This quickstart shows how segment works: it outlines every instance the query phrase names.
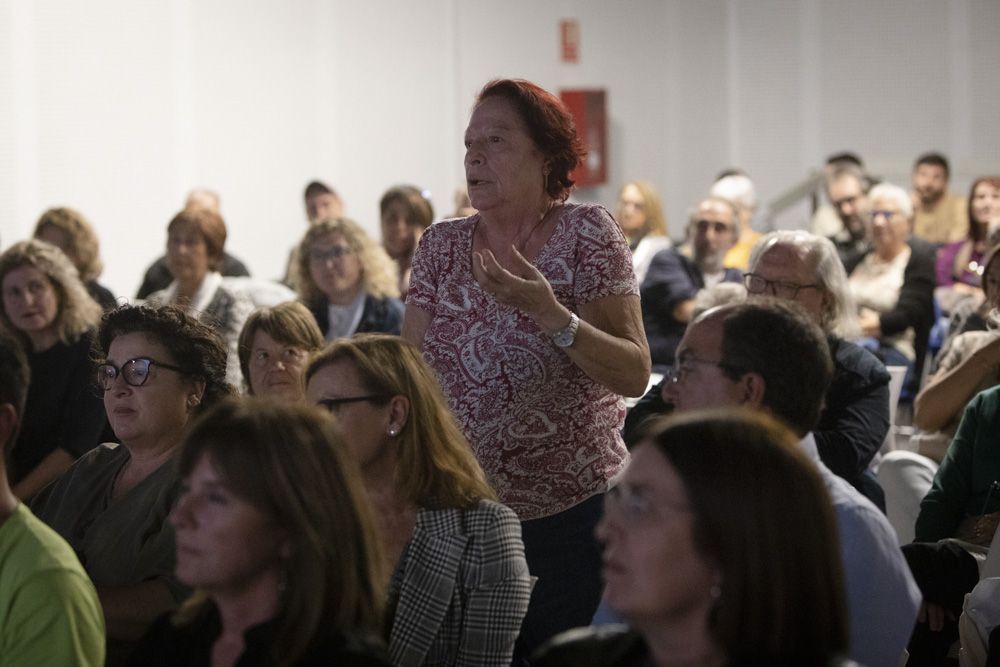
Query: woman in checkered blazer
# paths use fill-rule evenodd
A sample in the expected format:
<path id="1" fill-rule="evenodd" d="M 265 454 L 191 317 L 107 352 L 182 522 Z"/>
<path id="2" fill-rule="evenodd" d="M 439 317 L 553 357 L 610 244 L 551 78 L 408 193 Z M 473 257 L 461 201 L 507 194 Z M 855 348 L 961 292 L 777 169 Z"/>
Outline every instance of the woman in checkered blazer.
<path id="1" fill-rule="evenodd" d="M 513 511 L 495 501 L 495 495 L 447 405 L 434 374 L 415 348 L 394 335 L 361 334 L 338 340 L 312 358 L 306 373 L 308 400 L 329 410 L 336 416 L 358 458 L 380 532 L 389 577 L 385 630 L 391 661 L 398 667 L 430 665 L 506 666 L 511 664 L 515 641 L 528 606 L 532 585 L 525 559 L 518 518 Z"/>

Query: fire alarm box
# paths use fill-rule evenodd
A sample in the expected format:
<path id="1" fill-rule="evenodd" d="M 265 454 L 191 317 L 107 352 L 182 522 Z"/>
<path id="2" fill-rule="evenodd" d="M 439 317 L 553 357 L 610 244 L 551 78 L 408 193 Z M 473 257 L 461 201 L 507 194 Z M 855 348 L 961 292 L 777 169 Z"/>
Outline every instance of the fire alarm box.
<path id="1" fill-rule="evenodd" d="M 606 184 L 607 180 L 607 122 L 606 91 L 602 89 L 562 90 L 559 97 L 568 108 L 575 121 L 578 135 L 582 141 L 586 156 L 580 166 L 573 172 L 572 177 L 579 187 L 589 187 Z"/>

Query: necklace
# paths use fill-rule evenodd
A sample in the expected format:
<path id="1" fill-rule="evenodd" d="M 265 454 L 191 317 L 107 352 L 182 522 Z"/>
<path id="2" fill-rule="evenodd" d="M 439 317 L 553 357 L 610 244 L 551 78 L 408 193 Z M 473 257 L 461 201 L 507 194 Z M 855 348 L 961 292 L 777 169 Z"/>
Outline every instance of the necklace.
<path id="1" fill-rule="evenodd" d="M 528 243 L 539 228 L 544 225 L 556 207 L 556 203 L 553 201 L 548 204 L 546 209 L 540 216 L 538 220 L 528 229 L 526 233 L 515 235 L 514 239 L 511 245 L 523 256 L 525 255 L 525 249 Z M 489 237 L 488 226 L 483 226 L 483 240 L 486 247 L 497 256 L 497 253 Z"/>

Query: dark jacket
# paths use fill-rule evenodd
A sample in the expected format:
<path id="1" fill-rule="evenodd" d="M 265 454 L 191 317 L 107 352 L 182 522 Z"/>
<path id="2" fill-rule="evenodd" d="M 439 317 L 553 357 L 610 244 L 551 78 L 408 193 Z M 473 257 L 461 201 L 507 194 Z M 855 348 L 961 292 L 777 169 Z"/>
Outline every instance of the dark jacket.
<path id="1" fill-rule="evenodd" d="M 911 236 L 907 243 L 911 250 L 911 255 L 904 271 L 904 278 L 896 306 L 891 310 L 881 314 L 880 324 L 883 335 L 889 336 L 903 332 L 909 327 L 913 327 L 915 335 L 914 345 L 915 351 L 914 382 L 919 382 L 927 351 L 929 334 L 934 322 L 934 290 L 936 286 L 936 251 L 933 245 L 921 239 Z M 864 257 L 874 251 L 870 250 L 846 268 L 849 275 Z"/>
<path id="2" fill-rule="evenodd" d="M 688 324 L 674 319 L 673 311 L 680 303 L 694 298 L 698 291 L 705 287 L 703 274 L 694 261 L 671 248 L 661 251 L 654 256 L 640 289 L 643 323 L 649 346 L 653 366 L 660 371 L 673 364 L 676 349 Z M 743 273 L 735 269 L 725 269 L 724 282 L 741 282 Z"/>
<path id="3" fill-rule="evenodd" d="M 361 319 L 357 328 L 354 333 L 384 333 L 396 335 L 400 335 L 404 308 L 401 301 L 392 297 L 380 299 L 367 294 L 365 301 Z M 329 329 L 329 312 L 327 302 L 324 300 L 307 305 L 314 316 L 321 331 L 325 337 Z"/>

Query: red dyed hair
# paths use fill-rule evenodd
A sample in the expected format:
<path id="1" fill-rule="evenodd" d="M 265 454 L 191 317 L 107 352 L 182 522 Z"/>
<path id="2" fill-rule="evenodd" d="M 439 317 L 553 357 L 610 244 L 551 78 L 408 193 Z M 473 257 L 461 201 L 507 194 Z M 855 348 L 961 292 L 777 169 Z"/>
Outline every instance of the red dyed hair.
<path id="1" fill-rule="evenodd" d="M 566 107 L 558 98 L 534 83 L 521 79 L 499 79 L 488 82 L 477 96 L 476 105 L 488 98 L 497 97 L 507 100 L 513 104 L 528 128 L 529 134 L 540 151 L 547 158 L 550 171 L 547 181 L 547 195 L 558 201 L 566 201 L 574 185 L 570 174 L 580 163 L 585 155 L 582 144 L 577 135 L 574 120 Z"/>

